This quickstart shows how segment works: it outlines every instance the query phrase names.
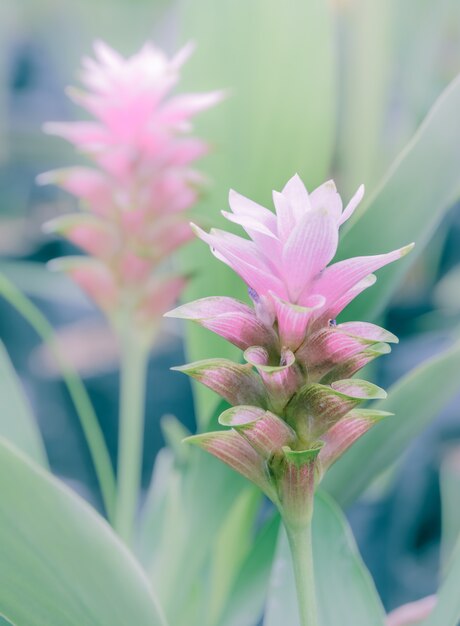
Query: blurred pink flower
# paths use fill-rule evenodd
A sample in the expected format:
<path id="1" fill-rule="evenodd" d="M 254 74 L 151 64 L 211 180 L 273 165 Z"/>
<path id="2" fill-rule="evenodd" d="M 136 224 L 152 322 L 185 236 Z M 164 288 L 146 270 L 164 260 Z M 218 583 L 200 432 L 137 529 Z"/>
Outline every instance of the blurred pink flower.
<path id="1" fill-rule="evenodd" d="M 95 46 L 95 59 L 84 58 L 81 79 L 86 91 L 70 89 L 68 95 L 94 117 L 96 121 L 53 122 L 45 125 L 45 130 L 70 141 L 93 162 L 93 166 L 77 166 L 41 174 L 39 182 L 56 184 L 80 199 L 85 212 L 56 219 L 46 226 L 48 231 L 59 232 L 98 261 L 90 265 L 78 258 L 63 264 L 75 279 L 109 315 L 120 311 L 129 302 L 144 321 L 151 315 L 160 315 L 172 305 L 185 281 L 175 276 L 164 282 L 159 305 L 153 306 L 153 298 L 158 286 L 151 287 L 152 277 L 165 258 L 189 240 L 192 234 L 185 212 L 197 202 L 204 177 L 192 167 L 193 162 L 208 151 L 208 144 L 190 135 L 193 116 L 222 100 L 222 92 L 171 95 L 171 90 L 179 83 L 181 66 L 193 51 L 189 44 L 171 59 L 149 43 L 134 55 L 126 59 L 100 41 Z"/>
<path id="2" fill-rule="evenodd" d="M 225 217 L 243 227 L 250 239 L 215 229 L 208 233 L 195 226 L 198 236 L 208 244 L 216 257 L 231 267 L 246 282 L 253 307 L 228 297 L 208 297 L 177 308 L 166 315 L 193 320 L 223 337 L 244 351 L 245 364 L 240 365 L 223 359 L 209 359 L 178 368 L 220 394 L 233 408 L 221 415 L 220 422 L 233 430 L 199 435 L 191 439 L 260 486 L 286 512 L 286 505 L 295 510 L 295 494 L 304 499 L 331 464 L 359 437 L 388 413 L 358 406 L 370 400 L 385 398 L 385 392 L 371 383 L 351 377 L 367 363 L 390 350 L 389 344 L 398 339 L 384 329 L 366 322 L 336 323 L 336 317 L 353 299 L 376 282 L 372 272 L 408 254 L 412 245 L 384 254 L 349 259 L 329 265 L 337 251 L 340 227 L 352 214 L 363 197 L 362 185 L 345 209 L 333 181 L 328 181 L 309 194 L 297 174 L 287 184 L 281 193 L 273 192 L 276 213 L 232 191 L 229 196 L 232 213 L 223 212 Z"/>

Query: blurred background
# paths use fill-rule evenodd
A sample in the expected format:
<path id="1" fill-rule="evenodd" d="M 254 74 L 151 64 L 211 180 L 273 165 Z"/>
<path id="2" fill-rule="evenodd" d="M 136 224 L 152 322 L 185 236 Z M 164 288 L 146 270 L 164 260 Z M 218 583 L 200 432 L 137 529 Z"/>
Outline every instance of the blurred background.
<path id="1" fill-rule="evenodd" d="M 80 57 L 91 53 L 92 42 L 99 37 L 124 54 L 134 54 L 146 40 L 153 40 L 171 54 L 191 38 L 197 42 L 197 52 L 184 70 L 185 86 L 200 89 L 230 88 L 231 96 L 225 104 L 204 115 L 197 128 L 215 147 L 201 165 L 213 182 L 197 213 L 216 224 L 230 186 L 262 203 L 297 170 L 310 188 L 333 176 L 345 203 L 362 181 L 370 197 L 425 118 L 434 102 L 460 71 L 460 3 L 456 0 L 372 0 L 304 0 L 316 14 L 315 22 L 298 22 L 286 1 L 281 23 L 266 1 L 262 19 L 254 21 L 252 13 L 264 6 L 261 2 L 242 3 L 238 14 L 227 0 L 109 0 L 1 0 L 0 13 L 0 270 L 32 298 L 57 330 L 62 349 L 81 374 L 93 400 L 114 460 L 117 452 L 117 347 L 100 313 L 65 277 L 50 273 L 45 266 L 50 259 L 75 252 L 68 243 L 42 233 L 42 222 L 75 209 L 74 199 L 53 188 L 36 186 L 38 173 L 78 161 L 70 145 L 41 133 L 45 121 L 74 119 L 81 115 L 65 96 L 65 86 L 78 83 Z M 460 375 L 458 396 L 412 444 L 399 465 L 347 513 L 387 609 L 435 591 L 441 527 L 441 487 L 460 493 Z M 400 344 L 374 368 L 373 377 L 384 388 L 450 343 L 460 321 L 460 205 L 454 201 L 460 188 L 460 151 L 458 160 L 448 166 L 458 170 L 457 185 L 440 218 L 435 220 L 429 245 L 423 246 L 402 287 L 393 298 L 381 324 L 400 337 Z M 84 439 L 56 365 L 30 326 L 5 302 L 0 299 L 0 335 L 25 386 L 43 432 L 53 470 L 97 505 L 99 496 Z M 172 412 L 192 431 L 195 427 L 194 403 L 188 380 L 168 369 L 185 361 L 187 348 L 193 355 L 210 356 L 208 347 L 215 339 L 198 332 L 184 342 L 182 326 L 167 321 L 150 360 L 145 444 L 144 485 L 148 484 L 155 455 L 162 445 L 160 417 Z M 177 262 L 206 269 L 192 287 L 195 297 L 237 290 L 225 269 L 213 264 L 206 250 L 199 259 L 194 243 Z M 447 163 L 436 162 L 432 168 L 416 172 L 414 180 L 437 176 Z M 199 411 L 207 411 L 207 395 L 198 396 Z M 395 198 L 403 219 L 404 197 Z"/>

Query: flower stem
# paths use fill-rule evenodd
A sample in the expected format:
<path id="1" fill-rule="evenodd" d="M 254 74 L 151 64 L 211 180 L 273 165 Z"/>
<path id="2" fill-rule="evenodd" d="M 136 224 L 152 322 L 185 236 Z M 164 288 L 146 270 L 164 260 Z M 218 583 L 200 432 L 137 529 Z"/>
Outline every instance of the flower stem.
<path id="1" fill-rule="evenodd" d="M 303 527 L 291 527 L 286 523 L 286 529 L 292 557 L 296 585 L 300 619 L 301 626 L 317 626 L 318 622 L 317 617 L 316 594 L 315 589 L 312 546 L 312 542 L 311 521 Z"/>
<path id="2" fill-rule="evenodd" d="M 115 528 L 121 537 L 128 545 L 131 543 L 140 488 L 142 463 L 144 419 L 145 407 L 145 392 L 148 358 L 148 351 L 136 339 L 130 332 L 126 332 L 121 338 L 120 399 L 118 466 L 118 494 L 115 519 Z"/>

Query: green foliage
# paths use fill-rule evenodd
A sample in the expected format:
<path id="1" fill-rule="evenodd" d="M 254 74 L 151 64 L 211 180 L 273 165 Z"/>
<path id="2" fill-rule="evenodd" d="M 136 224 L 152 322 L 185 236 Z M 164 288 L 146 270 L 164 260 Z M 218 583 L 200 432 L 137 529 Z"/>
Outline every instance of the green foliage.
<path id="1" fill-rule="evenodd" d="M 133 557 L 105 522 L 90 507 L 58 481 L 29 461 L 5 442 L 0 442 L 0 573 L 0 612 L 18 626 L 125 626 L 130 623 L 139 626 L 167 626 L 149 584 Z"/>
<path id="2" fill-rule="evenodd" d="M 436 606 L 430 615 L 420 626 L 457 626 L 460 619 L 460 596 L 459 591 L 460 569 L 460 540 L 459 540 L 453 553 L 446 576 L 438 592 L 438 598 Z"/>
<path id="3" fill-rule="evenodd" d="M 3 344 L 0 341 L 0 436 L 12 443 L 38 464 L 46 468 L 48 464 L 45 449 L 37 423 L 19 379 L 14 369 Z"/>

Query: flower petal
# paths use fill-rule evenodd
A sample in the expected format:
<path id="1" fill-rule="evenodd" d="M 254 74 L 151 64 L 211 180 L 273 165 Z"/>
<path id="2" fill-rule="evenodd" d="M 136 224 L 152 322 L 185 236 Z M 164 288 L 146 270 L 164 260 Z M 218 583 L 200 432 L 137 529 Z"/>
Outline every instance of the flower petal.
<path id="1" fill-rule="evenodd" d="M 219 423 L 225 426 L 230 426 L 239 432 L 250 444 L 258 453 L 268 460 L 276 453 L 280 454 L 284 445 L 293 445 L 296 439 L 296 434 L 283 420 L 272 413 L 256 407 L 248 406 L 237 406 L 229 409 L 222 413 L 219 418 Z"/>
<path id="2" fill-rule="evenodd" d="M 351 258 L 337 263 L 327 268 L 319 278 L 315 282 L 313 292 L 323 294 L 326 298 L 329 306 L 340 298 L 360 281 L 374 271 L 386 265 L 403 257 L 411 251 L 414 244 L 410 244 L 402 248 L 386 254 Z"/>
<path id="3" fill-rule="evenodd" d="M 283 277 L 288 286 L 291 303 L 302 302 L 299 298 L 317 274 L 327 266 L 336 253 L 338 242 L 338 230 L 335 221 L 323 210 L 309 211 L 296 226 L 285 245 L 283 250 L 282 261 Z M 319 289 L 315 289 L 315 293 L 322 293 Z"/>
<path id="4" fill-rule="evenodd" d="M 229 360 L 216 358 L 196 362 L 182 366 L 171 368 L 175 370 L 180 371 L 197 380 L 217 393 L 232 405 L 252 405 L 267 408 L 266 392 L 261 379 L 255 371 L 248 365 L 237 364 Z"/>
<path id="5" fill-rule="evenodd" d="M 329 180 L 314 190 L 310 195 L 310 199 L 312 210 L 321 209 L 327 212 L 334 220 L 338 222 L 342 214 L 342 201 L 340 195 L 338 194 L 336 186 L 333 180 Z"/>
<path id="6" fill-rule="evenodd" d="M 341 216 L 339 220 L 339 225 L 340 225 L 347 221 L 351 217 L 355 210 L 362 200 L 365 192 L 365 188 L 364 185 L 360 185 L 360 186 L 346 207 Z"/>
<path id="7" fill-rule="evenodd" d="M 185 441 L 200 447 L 225 463 L 233 469 L 255 484 L 269 497 L 273 498 L 274 494 L 273 487 L 271 485 L 264 458 L 254 450 L 254 449 L 237 431 L 220 431 L 201 434 L 186 438 Z"/>

